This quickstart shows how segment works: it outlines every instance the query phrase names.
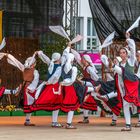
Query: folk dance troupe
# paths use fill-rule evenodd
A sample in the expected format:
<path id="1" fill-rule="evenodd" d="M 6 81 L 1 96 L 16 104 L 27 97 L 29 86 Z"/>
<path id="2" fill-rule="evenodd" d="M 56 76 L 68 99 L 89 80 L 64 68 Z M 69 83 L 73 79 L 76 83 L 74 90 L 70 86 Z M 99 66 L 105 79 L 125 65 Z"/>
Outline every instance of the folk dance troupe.
<path id="1" fill-rule="evenodd" d="M 81 40 L 80 36 L 68 42 L 62 54 L 54 52 L 50 58 L 42 51 L 37 51 L 30 57 L 26 59 L 24 65 L 16 58 L 12 55 L 7 53 L 0 52 L 0 59 L 2 60 L 3 56 L 7 58 L 7 63 L 12 65 L 19 69 L 22 73 L 23 77 L 23 81 L 15 90 L 7 89 L 3 86 L 0 87 L 0 99 L 2 99 L 3 95 L 10 94 L 15 94 L 15 98 L 20 95 L 20 104 L 23 108 L 25 115 L 25 119 L 24 126 L 35 126 L 35 124 L 31 123 L 31 118 L 32 112 L 39 111 L 39 110 L 52 111 L 52 127 L 59 128 L 64 127 L 67 129 L 76 129 L 72 122 L 73 122 L 74 113 L 77 109 L 81 108 L 83 111 L 83 119 L 77 123 L 89 123 L 89 119 L 88 115 L 89 111 L 96 111 L 100 108 L 107 113 L 112 114 L 112 121 L 110 125 L 113 126 L 117 125 L 117 119 L 123 109 L 125 121 L 125 126 L 120 131 L 132 131 L 131 118 L 131 113 L 138 113 L 138 122 L 135 127 L 140 127 L 140 85 L 139 81 L 140 77 L 140 50 L 136 50 L 135 41 L 130 37 L 130 33 L 126 31 L 126 45 L 119 49 L 119 55 L 115 56 L 114 60 L 113 60 L 104 54 L 100 54 L 100 58 L 107 72 L 106 75 L 106 81 L 102 80 L 99 76 L 99 74 L 89 55 L 88 54 L 84 54 L 81 56 L 75 48 L 75 43 Z M 44 82 L 39 82 L 40 79 L 38 70 L 36 68 L 36 59 L 37 57 L 41 59 L 47 67 L 46 72 L 46 78 Z M 67 113 L 67 118 L 65 126 L 58 122 L 58 117 L 60 111 Z M 4 38 L 0 46 L 0 50 L 7 44 Z M 78 71 L 79 65 L 82 69 L 81 73 L 82 77 L 78 78 Z M 109 40 L 106 45 L 102 44 L 102 49 L 104 45 L 108 48 L 111 35 L 106 39 Z"/>

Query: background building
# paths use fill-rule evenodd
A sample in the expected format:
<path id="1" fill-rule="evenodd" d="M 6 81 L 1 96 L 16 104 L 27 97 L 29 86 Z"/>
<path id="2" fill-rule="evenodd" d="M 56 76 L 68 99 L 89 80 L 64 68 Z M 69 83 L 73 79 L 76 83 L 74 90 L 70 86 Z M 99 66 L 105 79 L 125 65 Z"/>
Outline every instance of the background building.
<path id="1" fill-rule="evenodd" d="M 81 43 L 78 47 L 77 49 L 82 50 L 89 50 L 96 51 L 98 50 L 99 42 L 93 22 L 91 11 L 90 9 L 88 0 L 79 0 L 78 3 L 78 17 L 76 27 L 76 32 L 83 35 L 84 37 L 83 41 Z"/>

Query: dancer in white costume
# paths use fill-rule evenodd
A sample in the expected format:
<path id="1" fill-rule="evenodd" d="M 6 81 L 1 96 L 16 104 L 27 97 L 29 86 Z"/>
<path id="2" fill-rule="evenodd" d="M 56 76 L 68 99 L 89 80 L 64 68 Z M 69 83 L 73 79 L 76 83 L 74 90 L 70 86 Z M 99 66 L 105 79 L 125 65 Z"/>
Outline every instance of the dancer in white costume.
<path id="1" fill-rule="evenodd" d="M 23 85 L 22 89 L 23 87 L 24 92 L 22 96 L 23 96 L 24 112 L 26 115 L 26 117 L 24 125 L 27 126 L 33 126 L 35 125 L 30 122 L 30 120 L 31 114 L 32 114 L 30 109 L 29 106 L 33 103 L 35 99 L 35 95 L 38 83 L 39 83 L 39 74 L 37 70 L 35 68 L 36 64 L 35 55 L 37 54 L 35 54 L 31 57 L 27 58 L 24 65 L 11 55 L 9 53 L 7 56 L 7 62 L 16 67 L 23 72 L 23 78 L 24 80 Z"/>
<path id="2" fill-rule="evenodd" d="M 103 63 L 107 70 L 107 71 L 111 72 L 111 68 L 110 67 L 111 65 L 107 56 L 106 55 L 102 55 L 101 58 L 102 63 Z M 114 97 L 121 96 L 116 92 L 108 94 L 107 95 L 99 96 L 97 97 L 103 100 L 107 101 L 112 98 Z M 109 125 L 113 126 L 116 126 L 116 122 L 118 117 L 117 115 L 113 113 L 112 118 L 112 123 Z M 106 80 L 108 81 L 112 81 L 113 83 L 115 79 L 114 78 L 110 73 L 106 73 Z M 119 64 L 122 60 L 121 57 L 117 56 L 116 57 L 115 59 L 114 57 L 114 63 L 119 66 Z M 114 75 L 115 77 L 115 72 Z"/>
<path id="3" fill-rule="evenodd" d="M 48 72 L 46 77 L 46 81 L 45 83 L 46 85 L 44 89 L 40 94 L 40 95 L 36 101 L 34 102 L 33 106 L 33 110 L 35 111 L 39 110 L 52 111 L 52 127 L 61 127 L 63 126 L 59 123 L 58 122 L 58 117 L 59 111 L 61 107 L 62 99 L 62 95 L 60 90 L 59 92 L 59 86 L 60 88 L 59 81 L 61 74 L 62 69 L 61 66 L 61 57 L 60 53 L 56 53 L 56 52 L 52 54 L 52 58 L 51 59 L 41 51 L 38 51 L 37 53 L 39 57 L 40 57 L 42 61 L 48 65 Z M 56 93 L 57 92 L 59 93 Z"/>
<path id="4" fill-rule="evenodd" d="M 113 67 L 114 70 L 117 74 L 118 72 L 118 79 L 119 89 L 122 97 L 123 105 L 124 114 L 126 123 L 126 127 L 121 130 L 124 131 L 131 131 L 131 116 L 129 108 L 130 108 L 130 103 L 134 103 L 135 105 L 139 105 L 138 98 L 137 99 L 138 89 L 138 83 L 139 83 L 137 78 L 134 74 L 134 67 L 136 58 L 135 57 L 136 55 L 135 44 L 134 40 L 130 39 L 130 34 L 128 33 L 126 33 L 126 41 L 128 44 L 128 46 L 120 49 L 120 56 L 122 59 L 120 66 L 116 65 L 116 63 Z M 127 82 L 131 82 L 131 87 L 130 85 L 128 86 L 129 83 Z M 133 92 L 132 93 L 132 88 L 136 90 Z M 131 53 L 129 54 L 129 50 L 127 49 L 130 49 Z M 135 100 L 130 100 L 133 99 Z M 127 56 L 129 55 L 129 57 Z"/>

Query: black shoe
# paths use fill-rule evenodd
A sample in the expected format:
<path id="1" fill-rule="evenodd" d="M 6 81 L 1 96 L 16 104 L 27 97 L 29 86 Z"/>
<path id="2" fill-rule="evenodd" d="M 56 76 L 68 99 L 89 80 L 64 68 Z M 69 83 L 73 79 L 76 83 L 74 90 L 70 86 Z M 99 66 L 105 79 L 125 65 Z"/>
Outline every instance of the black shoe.
<path id="1" fill-rule="evenodd" d="M 113 122 L 109 125 L 112 126 L 116 126 L 116 124 L 117 126 L 116 121 L 111 121 Z"/>

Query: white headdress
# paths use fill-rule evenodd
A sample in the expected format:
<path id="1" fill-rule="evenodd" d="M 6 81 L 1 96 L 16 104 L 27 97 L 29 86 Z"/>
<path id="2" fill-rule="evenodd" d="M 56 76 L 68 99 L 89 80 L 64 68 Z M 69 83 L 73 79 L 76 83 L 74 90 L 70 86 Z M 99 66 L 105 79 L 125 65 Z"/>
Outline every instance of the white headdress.
<path id="1" fill-rule="evenodd" d="M 52 59 L 49 66 L 48 70 L 50 74 L 52 74 L 54 67 L 54 62 L 60 59 L 61 58 L 61 54 L 60 53 L 56 53 L 56 52 L 52 54 Z"/>
<path id="2" fill-rule="evenodd" d="M 66 74 L 71 70 L 72 66 L 72 64 L 71 64 L 74 60 L 74 55 L 71 53 L 69 53 L 66 57 L 66 63 L 64 67 L 64 70 Z"/>
<path id="3" fill-rule="evenodd" d="M 131 53 L 130 51 L 127 47 L 123 47 L 123 49 L 125 49 L 128 55 L 129 57 Z"/>
<path id="4" fill-rule="evenodd" d="M 92 66 L 96 73 L 98 73 L 98 72 L 93 63 L 89 55 L 86 54 L 82 56 L 88 63 Z"/>
<path id="5" fill-rule="evenodd" d="M 32 64 L 34 64 L 36 61 L 35 56 L 31 56 L 33 57 L 28 57 L 25 62 L 24 67 L 26 68 L 30 68 Z"/>

